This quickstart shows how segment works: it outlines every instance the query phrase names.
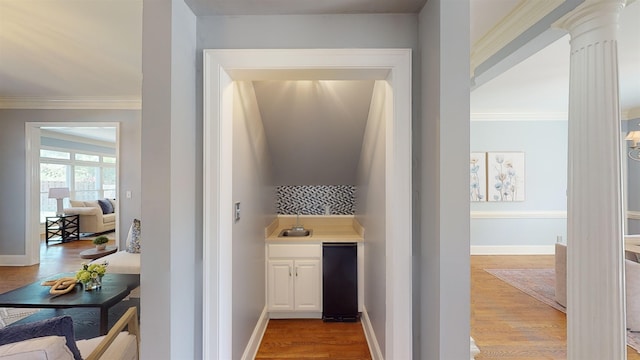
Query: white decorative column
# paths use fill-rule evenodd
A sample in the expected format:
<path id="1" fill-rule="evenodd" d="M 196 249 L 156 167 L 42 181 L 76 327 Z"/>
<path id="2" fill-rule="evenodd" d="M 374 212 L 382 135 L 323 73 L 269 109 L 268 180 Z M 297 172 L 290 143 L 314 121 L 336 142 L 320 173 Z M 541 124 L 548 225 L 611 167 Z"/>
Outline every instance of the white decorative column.
<path id="1" fill-rule="evenodd" d="M 571 46 L 569 112 L 568 202 L 567 291 L 567 341 L 568 359 L 626 359 L 625 301 L 624 296 L 623 212 L 620 148 L 620 119 L 618 87 L 617 33 L 619 12 L 624 6 L 625 0 L 587 0 L 555 24 L 569 31 L 571 36 Z"/>

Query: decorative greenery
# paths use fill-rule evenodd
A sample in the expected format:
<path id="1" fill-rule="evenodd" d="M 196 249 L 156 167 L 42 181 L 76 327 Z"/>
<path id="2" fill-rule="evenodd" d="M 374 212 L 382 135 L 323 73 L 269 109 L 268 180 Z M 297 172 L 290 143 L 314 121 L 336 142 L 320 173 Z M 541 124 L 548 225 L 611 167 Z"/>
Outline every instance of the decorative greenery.
<path id="1" fill-rule="evenodd" d="M 92 240 L 93 244 L 98 245 L 106 244 L 109 240 L 107 236 L 102 235 L 100 236 L 99 236 Z"/>
<path id="2" fill-rule="evenodd" d="M 82 263 L 82 269 L 76 272 L 76 279 L 81 282 L 85 283 L 92 279 L 101 278 L 106 272 L 107 267 L 108 263 L 96 264 L 92 264 Z"/>

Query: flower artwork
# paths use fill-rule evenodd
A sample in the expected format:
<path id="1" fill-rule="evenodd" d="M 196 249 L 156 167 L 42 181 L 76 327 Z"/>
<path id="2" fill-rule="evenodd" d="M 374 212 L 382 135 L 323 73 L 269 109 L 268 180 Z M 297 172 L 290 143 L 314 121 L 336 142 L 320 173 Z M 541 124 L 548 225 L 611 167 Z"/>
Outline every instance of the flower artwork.
<path id="1" fill-rule="evenodd" d="M 505 202 L 524 201 L 524 179 L 524 152 L 488 152 L 488 159 L 487 173 L 488 177 L 488 201 L 497 202 Z"/>
<path id="2" fill-rule="evenodd" d="M 482 152 L 472 152 L 470 156 L 470 201 L 475 202 L 481 202 L 486 201 L 486 153 Z"/>

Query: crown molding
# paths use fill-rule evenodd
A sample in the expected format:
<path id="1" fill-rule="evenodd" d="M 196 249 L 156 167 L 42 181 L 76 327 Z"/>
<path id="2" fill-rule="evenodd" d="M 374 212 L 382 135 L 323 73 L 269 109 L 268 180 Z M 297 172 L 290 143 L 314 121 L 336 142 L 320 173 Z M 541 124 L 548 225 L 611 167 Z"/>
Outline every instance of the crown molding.
<path id="1" fill-rule="evenodd" d="M 125 110 L 141 110 L 141 97 L 0 97 L 0 109 L 102 109 Z"/>
<path id="2" fill-rule="evenodd" d="M 475 77 L 475 69 L 481 64 L 502 49 L 508 44 L 550 13 L 564 2 L 564 0 L 547 0 L 543 1 L 535 0 L 522 0 L 517 6 L 472 46 L 470 63 L 471 69 L 471 77 Z"/>
<path id="3" fill-rule="evenodd" d="M 470 115 L 470 121 L 568 121 L 568 112 L 536 112 L 528 113 L 524 112 L 510 113 L 505 112 L 503 113 L 476 113 L 472 112 Z"/>

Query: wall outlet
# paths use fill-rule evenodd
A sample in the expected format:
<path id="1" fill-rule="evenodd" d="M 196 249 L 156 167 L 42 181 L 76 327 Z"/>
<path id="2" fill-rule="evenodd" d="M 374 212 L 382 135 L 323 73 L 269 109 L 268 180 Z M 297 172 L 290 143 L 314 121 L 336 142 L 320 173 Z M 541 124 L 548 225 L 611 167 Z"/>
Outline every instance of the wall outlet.
<path id="1" fill-rule="evenodd" d="M 327 216 L 331 215 L 331 206 L 329 205 L 324 205 L 324 215 Z"/>

